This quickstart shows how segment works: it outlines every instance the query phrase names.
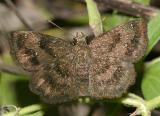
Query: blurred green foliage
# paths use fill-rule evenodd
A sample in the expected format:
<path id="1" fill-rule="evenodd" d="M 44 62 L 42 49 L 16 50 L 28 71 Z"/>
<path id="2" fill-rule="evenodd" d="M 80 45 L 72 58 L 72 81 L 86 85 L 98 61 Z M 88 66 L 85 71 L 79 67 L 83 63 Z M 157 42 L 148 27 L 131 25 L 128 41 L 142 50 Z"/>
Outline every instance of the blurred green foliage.
<path id="1" fill-rule="evenodd" d="M 156 97 L 160 96 L 160 58 L 158 58 L 150 62 L 145 64 L 144 73 L 144 74 L 142 82 L 142 91 L 145 98 L 145 99 L 150 100 Z"/>

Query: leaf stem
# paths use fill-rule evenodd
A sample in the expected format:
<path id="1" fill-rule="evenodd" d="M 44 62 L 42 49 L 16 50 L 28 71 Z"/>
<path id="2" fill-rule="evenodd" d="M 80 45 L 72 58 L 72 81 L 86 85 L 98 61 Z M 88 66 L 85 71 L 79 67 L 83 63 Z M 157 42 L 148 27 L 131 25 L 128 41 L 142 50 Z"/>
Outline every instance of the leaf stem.
<path id="1" fill-rule="evenodd" d="M 14 116 L 16 114 L 23 115 L 27 114 L 38 111 L 44 109 L 44 105 L 40 104 L 33 104 L 35 105 L 31 105 L 23 108 L 18 111 L 10 112 L 6 114 L 2 115 L 5 116 Z"/>
<path id="2" fill-rule="evenodd" d="M 146 102 L 146 104 L 149 110 L 152 110 L 158 107 L 160 107 L 160 96 L 159 96 L 157 97 L 156 97 Z"/>
<path id="3" fill-rule="evenodd" d="M 140 115 L 141 114 L 143 116 L 150 116 L 151 112 L 150 114 L 150 110 L 147 106 L 145 101 L 140 97 L 134 94 L 130 93 L 128 93 L 128 95 L 126 97 L 118 99 L 118 103 L 119 102 L 127 106 L 137 107 L 135 108 L 137 108 L 135 112 L 133 112 L 130 116 Z"/>
<path id="4" fill-rule="evenodd" d="M 103 33 L 103 29 L 101 17 L 95 2 L 92 0 L 85 0 L 87 5 L 88 14 L 89 18 L 89 24 L 95 36 L 97 36 Z"/>
<path id="5" fill-rule="evenodd" d="M 160 107 L 160 96 L 154 98 L 148 101 L 143 100 L 142 98 L 134 94 L 130 93 L 127 93 L 129 94 L 125 97 L 118 99 L 117 101 L 127 106 L 128 106 L 136 107 L 137 109 L 133 114 L 132 112 L 131 116 L 135 116 L 135 114 L 137 115 L 141 114 L 143 116 L 149 116 L 151 115 L 151 111 L 156 108 L 159 107 Z"/>

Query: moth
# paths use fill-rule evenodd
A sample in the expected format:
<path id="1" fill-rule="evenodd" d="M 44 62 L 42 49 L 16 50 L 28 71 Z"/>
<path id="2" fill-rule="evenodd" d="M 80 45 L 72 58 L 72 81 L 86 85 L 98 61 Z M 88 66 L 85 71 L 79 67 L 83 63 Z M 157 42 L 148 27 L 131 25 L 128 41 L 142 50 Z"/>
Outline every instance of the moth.
<path id="1" fill-rule="evenodd" d="M 32 77 L 30 83 L 30 87 L 31 91 L 38 95 L 46 102 L 52 104 L 67 102 L 78 99 L 80 97 L 85 97 L 87 96 L 93 99 L 99 100 L 104 99 L 111 99 L 119 97 L 126 93 L 128 88 L 133 85 L 135 81 L 136 73 L 134 68 L 134 64 L 144 55 L 146 50 L 148 41 L 147 34 L 147 25 L 145 21 L 141 19 L 136 19 L 123 24 L 118 26 L 99 36 L 94 38 L 87 43 L 85 38 L 86 37 L 82 35 L 75 38 L 73 42 L 71 42 L 55 37 L 47 35 L 32 31 L 19 31 L 12 33 L 12 37 L 9 41 L 11 50 L 11 54 L 16 61 L 21 65 L 23 69 L 31 73 Z"/>

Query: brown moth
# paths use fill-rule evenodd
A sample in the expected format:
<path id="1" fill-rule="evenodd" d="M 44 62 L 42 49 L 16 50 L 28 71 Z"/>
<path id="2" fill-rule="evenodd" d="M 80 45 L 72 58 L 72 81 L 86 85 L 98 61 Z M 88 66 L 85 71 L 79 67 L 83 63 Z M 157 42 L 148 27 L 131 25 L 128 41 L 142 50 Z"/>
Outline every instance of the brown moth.
<path id="1" fill-rule="evenodd" d="M 122 96 L 122 94 L 126 92 L 129 87 L 134 84 L 136 75 L 133 63 L 134 65 L 144 54 L 146 50 L 148 41 L 147 34 L 147 25 L 145 21 L 140 19 L 136 19 L 129 22 L 116 27 L 109 31 L 95 38 L 88 43 L 86 41 L 84 36 L 80 36 L 74 39 L 73 43 L 59 38 L 31 31 L 24 31 L 14 32 L 11 39 L 9 41 L 12 55 L 24 69 L 32 74 L 30 85 L 30 90 L 37 94 L 41 96 L 43 100 L 49 103 L 57 103 L 66 102 L 77 99 L 81 97 L 87 96 L 94 99 L 107 99 L 116 98 Z"/>

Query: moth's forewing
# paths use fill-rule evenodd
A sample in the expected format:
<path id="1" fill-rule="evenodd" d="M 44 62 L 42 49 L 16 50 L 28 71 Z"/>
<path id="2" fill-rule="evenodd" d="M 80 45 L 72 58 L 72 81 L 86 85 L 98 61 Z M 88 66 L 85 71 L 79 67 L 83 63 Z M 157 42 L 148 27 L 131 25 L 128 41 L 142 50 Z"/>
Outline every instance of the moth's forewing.
<path id="1" fill-rule="evenodd" d="M 136 72 L 135 74 L 133 63 L 137 62 L 143 56 L 144 56 L 147 46 L 148 41 L 147 32 L 147 25 L 146 21 L 139 19 L 141 20 L 134 20 L 116 27 L 109 31 L 92 40 L 89 45 L 89 46 L 91 50 L 91 56 L 94 61 L 92 62 L 94 62 L 90 70 L 91 75 L 92 73 L 91 84 L 91 96 L 95 97 L 96 98 L 112 98 L 119 97 L 124 93 L 126 92 L 129 87 L 130 86 L 134 84 L 135 80 Z"/>
<path id="2" fill-rule="evenodd" d="M 123 60 L 133 62 L 133 63 L 137 61 L 143 56 L 144 56 L 147 46 L 148 42 L 147 29 L 147 24 L 145 20 L 141 19 L 136 19 L 138 20 L 133 20 L 129 22 L 116 27 L 111 30 L 108 31 L 98 37 L 97 37 L 91 41 L 89 46 L 92 51 L 93 57 L 101 57 L 97 59 L 102 59 L 110 57 L 110 59 L 114 57 L 113 62 L 120 60 Z"/>
<path id="3" fill-rule="evenodd" d="M 73 67 L 69 64 L 72 62 L 74 55 L 71 53 L 73 45 L 66 41 L 58 38 L 42 34 L 36 32 L 26 31 L 22 31 L 18 32 L 14 32 L 10 41 L 11 50 L 11 54 L 24 69 L 32 74 L 32 78 L 30 84 L 30 89 L 35 93 L 41 96 L 46 102 L 51 103 L 58 103 L 72 100 L 73 99 L 78 95 L 76 91 L 75 84 L 73 77 Z"/>

